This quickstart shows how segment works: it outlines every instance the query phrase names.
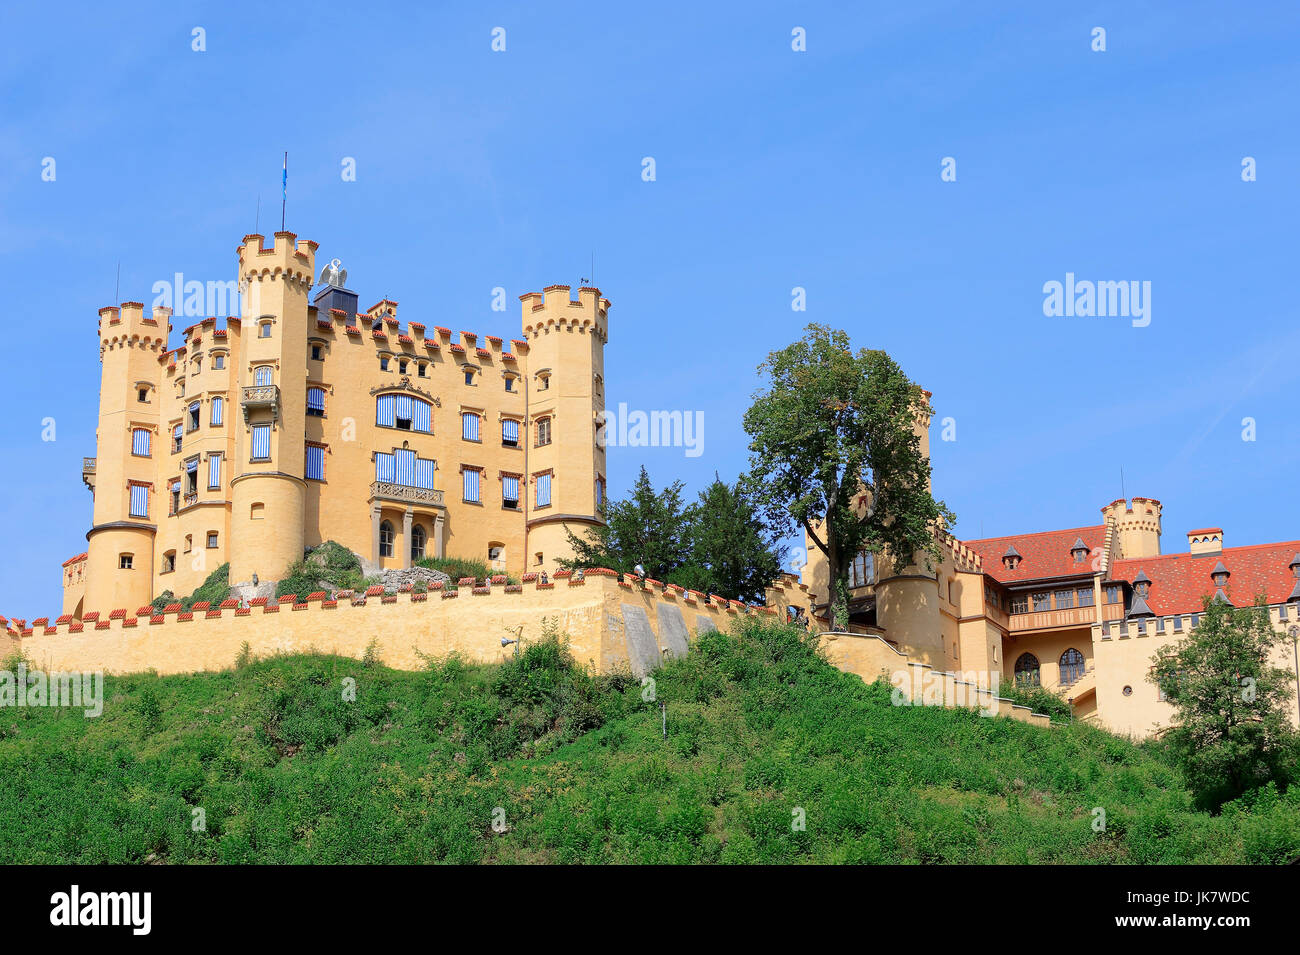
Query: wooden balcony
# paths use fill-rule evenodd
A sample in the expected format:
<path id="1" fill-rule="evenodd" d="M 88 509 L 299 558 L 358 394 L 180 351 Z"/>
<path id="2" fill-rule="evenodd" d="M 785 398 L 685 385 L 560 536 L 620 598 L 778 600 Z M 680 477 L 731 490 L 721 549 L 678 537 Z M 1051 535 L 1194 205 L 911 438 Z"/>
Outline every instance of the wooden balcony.
<path id="1" fill-rule="evenodd" d="M 1057 610 L 1037 611 L 1009 615 L 1008 631 L 1013 632 L 1082 627 L 1090 627 L 1097 617 L 1097 609 L 1094 605 Z"/>
<path id="2" fill-rule="evenodd" d="M 375 481 L 370 486 L 370 501 L 384 501 L 441 508 L 444 506 L 444 491 L 439 489 L 418 488 L 389 482 Z"/>
<path id="3" fill-rule="evenodd" d="M 96 472 L 97 458 L 93 457 L 83 457 L 83 468 L 82 475 L 83 481 L 93 494 L 95 487 L 95 476 Z"/>

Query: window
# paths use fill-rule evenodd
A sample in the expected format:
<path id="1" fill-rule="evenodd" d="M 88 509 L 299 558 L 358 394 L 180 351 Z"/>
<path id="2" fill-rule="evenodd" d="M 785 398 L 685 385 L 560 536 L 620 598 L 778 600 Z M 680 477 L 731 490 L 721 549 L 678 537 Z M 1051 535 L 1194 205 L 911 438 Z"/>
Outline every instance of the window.
<path id="1" fill-rule="evenodd" d="M 135 428 L 132 433 L 132 452 L 133 456 L 150 457 L 150 452 L 151 432 L 145 428 Z"/>
<path id="2" fill-rule="evenodd" d="M 1162 702 L 1168 702 L 1170 694 L 1169 689 L 1177 689 L 1177 683 L 1181 680 L 1182 670 L 1174 670 L 1169 676 L 1157 683 L 1158 691 L 1158 700 Z"/>
<path id="3" fill-rule="evenodd" d="M 598 511 L 602 511 L 605 503 L 606 485 L 604 478 L 597 478 L 595 482 L 595 506 Z"/>
<path id="4" fill-rule="evenodd" d="M 307 390 L 307 403 L 306 414 L 310 416 L 323 417 L 325 405 L 325 389 L 320 387 L 309 387 Z"/>
<path id="5" fill-rule="evenodd" d="M 1060 657 L 1060 681 L 1061 685 L 1073 684 L 1083 677 L 1085 670 L 1085 658 L 1081 652 L 1073 648 L 1067 648 Z"/>
<path id="6" fill-rule="evenodd" d="M 143 403 L 148 401 L 148 388 L 140 388 L 138 391 L 138 401 Z"/>
<path id="7" fill-rule="evenodd" d="M 209 531 L 207 534 L 207 541 L 206 545 L 208 549 L 216 549 L 218 546 L 218 532 L 214 531 Z"/>
<path id="8" fill-rule="evenodd" d="M 213 368 L 216 370 L 221 370 L 225 368 L 225 358 L 224 354 L 215 354 L 213 357 Z"/>
<path id="9" fill-rule="evenodd" d="M 1106 604 L 1113 604 L 1120 603 L 1122 599 L 1122 587 L 1118 585 L 1107 585 L 1105 592 Z"/>
<path id="10" fill-rule="evenodd" d="M 273 368 L 269 365 L 261 365 L 254 368 L 254 384 L 257 386 L 268 386 L 272 384 L 273 376 Z"/>
<path id="11" fill-rule="evenodd" d="M 419 362 L 417 365 L 417 376 L 422 378 L 427 377 L 427 363 L 423 362 Z"/>
<path id="12" fill-rule="evenodd" d="M 380 356 L 380 367 L 381 371 L 385 371 L 389 370 L 389 360 L 388 356 Z"/>
<path id="13" fill-rule="evenodd" d="M 514 380 L 513 376 L 506 376 L 504 380 L 504 387 L 505 391 L 510 392 L 514 391 L 513 386 Z"/>
<path id="14" fill-rule="evenodd" d="M 184 466 L 185 474 L 184 478 L 185 484 L 185 493 L 188 499 L 197 496 L 198 486 L 198 480 L 197 476 L 199 459 L 197 456 L 186 461 Z"/>
<path id="15" fill-rule="evenodd" d="M 184 539 L 184 545 L 183 549 L 185 553 L 189 553 L 192 549 L 192 535 L 187 534 Z"/>
<path id="16" fill-rule="evenodd" d="M 479 417 L 477 413 L 470 412 L 462 413 L 462 434 L 463 440 L 479 442 Z"/>
<path id="17" fill-rule="evenodd" d="M 224 412 L 224 398 L 220 396 L 214 396 L 211 400 L 211 404 L 210 425 L 217 428 L 223 424 Z"/>
<path id="18" fill-rule="evenodd" d="M 172 453 L 180 453 L 182 444 L 182 436 L 183 426 L 180 424 L 176 424 L 173 429 Z"/>
<path id="19" fill-rule="evenodd" d="M 1094 606 L 1095 602 L 1095 597 L 1094 590 L 1090 587 L 1080 587 L 1077 592 L 1077 605 L 1082 608 Z"/>
<path id="20" fill-rule="evenodd" d="M 187 425 L 187 431 L 192 432 L 198 429 L 200 425 L 200 402 L 196 401 L 190 404 L 188 408 Z"/>
<path id="21" fill-rule="evenodd" d="M 252 429 L 251 454 L 251 461 L 265 461 L 270 459 L 270 433 L 271 429 L 269 425 L 254 425 Z"/>
<path id="22" fill-rule="evenodd" d="M 311 344 L 311 359 L 317 361 L 322 360 L 322 347 L 318 344 Z"/>
<path id="23" fill-rule="evenodd" d="M 551 505 L 552 477 L 552 473 L 548 473 L 536 475 L 536 499 L 535 506 L 539 508 Z"/>
<path id="24" fill-rule="evenodd" d="M 119 555 L 119 569 L 124 570 L 129 570 L 133 568 L 133 554 L 124 553 Z"/>
<path id="25" fill-rule="evenodd" d="M 324 481 L 324 463 L 325 447 L 318 445 L 307 444 L 305 448 L 305 479 Z"/>
<path id="26" fill-rule="evenodd" d="M 431 405 L 427 401 L 407 395 L 382 395 L 377 398 L 376 425 L 383 427 L 397 428 L 401 430 L 431 433 Z"/>
<path id="27" fill-rule="evenodd" d="M 1013 594 L 1010 599 L 1010 603 L 1009 612 L 1013 614 L 1019 614 L 1028 612 L 1028 595 L 1021 593 L 1017 594 Z"/>
<path id="28" fill-rule="evenodd" d="M 149 501 L 150 485 L 134 482 L 129 484 L 129 516 L 139 518 L 147 518 Z"/>
<path id="29" fill-rule="evenodd" d="M 265 506 L 263 502 L 255 502 L 250 505 L 250 520 L 263 520 L 265 517 Z"/>
<path id="30" fill-rule="evenodd" d="M 261 323 L 259 327 L 259 337 L 265 339 L 271 337 L 271 322 L 267 321 Z"/>
<path id="31" fill-rule="evenodd" d="M 536 436 L 536 446 L 542 446 L 551 444 L 551 420 L 548 416 L 537 420 L 535 428 Z"/>
<path id="32" fill-rule="evenodd" d="M 536 552 L 534 556 L 535 558 L 535 565 L 540 566 L 544 563 L 543 552 Z"/>
<path id="33" fill-rule="evenodd" d="M 180 494 L 181 486 L 179 481 L 175 481 L 169 486 L 170 500 L 170 514 L 175 514 L 180 508 Z"/>
<path id="34" fill-rule="evenodd" d="M 512 447 L 518 447 L 519 443 L 519 422 L 515 420 L 507 419 L 502 421 L 502 442 L 503 446 Z"/>
<path id="35" fill-rule="evenodd" d="M 1017 686 L 1037 686 L 1041 685 L 1040 676 L 1040 665 L 1037 657 L 1030 653 L 1023 653 L 1017 660 L 1014 667 L 1014 680 Z"/>
<path id="36" fill-rule="evenodd" d="M 175 551 L 168 551 L 163 556 L 161 573 L 169 573 L 175 570 L 176 555 Z"/>
<path id="37" fill-rule="evenodd" d="M 415 462 L 415 487 L 423 489 L 434 489 L 434 484 L 433 478 L 435 467 L 435 461 L 417 458 Z"/>
<path id="38" fill-rule="evenodd" d="M 550 382 L 550 374 L 539 374 L 537 377 L 537 390 L 540 391 L 548 390 Z"/>
<path id="39" fill-rule="evenodd" d="M 502 475 L 502 504 L 504 508 L 514 510 L 519 508 L 519 476 L 515 475 Z"/>
<path id="40" fill-rule="evenodd" d="M 193 362 L 193 373 L 197 374 L 201 371 L 202 365 L 202 361 L 201 357 L 196 357 Z"/>
<path id="41" fill-rule="evenodd" d="M 408 365 L 408 363 L 405 359 L 401 359 L 398 363 L 398 370 L 400 374 L 406 374 Z"/>
<path id="42" fill-rule="evenodd" d="M 424 528 L 418 524 L 412 525 L 411 546 L 411 560 L 414 562 L 424 557 L 427 538 Z"/>
<path id="43" fill-rule="evenodd" d="M 1045 611 L 1050 609 L 1049 593 L 1045 592 L 1036 592 L 1032 594 L 1032 604 L 1034 612 Z"/>
<path id="44" fill-rule="evenodd" d="M 390 521 L 384 520 L 380 526 L 380 556 L 391 558 L 394 554 L 394 528 Z"/>
<path id="45" fill-rule="evenodd" d="M 473 469 L 466 469 L 462 472 L 463 482 L 463 499 L 465 502 L 476 503 L 480 502 L 479 492 L 480 478 L 480 471 Z"/>
<path id="46" fill-rule="evenodd" d="M 465 369 L 465 384 L 470 386 L 474 386 L 474 373 L 472 369 Z"/>
<path id="47" fill-rule="evenodd" d="M 208 484 L 208 489 L 219 489 L 221 485 L 221 469 L 222 457 L 218 454 L 210 454 L 208 460 L 209 469 Z"/>
<path id="48" fill-rule="evenodd" d="M 497 543 L 490 543 L 488 547 L 488 561 L 493 570 L 505 571 L 505 550 L 504 545 Z"/>
<path id="49" fill-rule="evenodd" d="M 1072 590 L 1059 590 L 1055 592 L 1055 609 L 1060 610 L 1074 608 L 1074 602 L 1075 592 Z"/>
<path id="50" fill-rule="evenodd" d="M 851 588 L 855 588 L 865 586 L 873 582 L 874 576 L 874 556 L 868 552 L 861 552 L 854 557 L 849 569 L 849 582 Z"/>

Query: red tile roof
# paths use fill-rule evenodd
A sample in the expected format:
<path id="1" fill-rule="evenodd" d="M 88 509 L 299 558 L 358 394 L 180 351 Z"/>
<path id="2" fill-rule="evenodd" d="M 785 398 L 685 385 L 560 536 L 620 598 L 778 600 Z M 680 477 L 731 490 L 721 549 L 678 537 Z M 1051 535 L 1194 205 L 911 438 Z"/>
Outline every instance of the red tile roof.
<path id="1" fill-rule="evenodd" d="M 1002 583 L 1016 583 L 1056 577 L 1070 577 L 1093 574 L 1105 537 L 1105 525 L 1090 526 L 962 542 L 981 557 L 985 573 Z M 1009 570 L 1001 559 L 1009 546 L 1014 548 L 1022 557 L 1015 570 Z M 1081 564 L 1075 561 L 1070 549 L 1079 537 L 1089 549 L 1089 554 Z"/>
<path id="2" fill-rule="evenodd" d="M 1115 561 L 1112 570 L 1113 578 L 1131 581 L 1142 571 L 1152 580 L 1147 601 L 1152 611 L 1158 615 L 1201 612 L 1203 596 L 1214 596 L 1216 588 L 1210 574 L 1220 560 L 1230 574 L 1225 591 L 1236 606 L 1249 606 L 1260 593 L 1272 604 L 1285 603 L 1296 582 L 1289 564 L 1300 549 L 1300 541 L 1226 548 L 1218 552 L 1194 555 L 1183 553 Z"/>
<path id="3" fill-rule="evenodd" d="M 62 566 L 66 567 L 70 565 L 88 559 L 88 552 L 83 552 L 63 562 Z"/>

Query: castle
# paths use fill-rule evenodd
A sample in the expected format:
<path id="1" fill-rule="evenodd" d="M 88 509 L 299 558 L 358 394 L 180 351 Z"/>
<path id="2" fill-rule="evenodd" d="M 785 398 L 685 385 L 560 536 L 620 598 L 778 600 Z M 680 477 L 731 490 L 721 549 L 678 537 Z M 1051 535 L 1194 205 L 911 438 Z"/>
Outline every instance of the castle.
<path id="1" fill-rule="evenodd" d="M 555 572 L 557 559 L 571 555 L 565 530 L 601 524 L 605 493 L 603 358 L 610 304 L 597 289 L 556 286 L 522 296 L 522 338 L 510 340 L 397 320 L 397 304 L 385 298 L 361 313 L 337 259 L 315 276 L 316 243 L 280 231 L 269 249 L 260 235 L 247 235 L 238 249 L 241 316 L 191 325 L 178 349 L 168 349 L 170 310 L 131 302 L 99 311 L 102 371 L 96 457 L 86 459 L 82 474 L 95 498 L 87 551 L 63 563 L 64 613 L 56 622 L 0 619 L 8 636 L 47 667 L 186 670 L 227 665 L 244 642 L 263 652 L 294 642 L 358 656 L 371 638 L 398 642 L 396 665 L 418 665 L 420 654 L 458 651 L 483 661 L 499 657 L 501 629 L 534 627 L 548 613 L 569 633 L 581 660 L 602 671 L 626 665 L 643 675 L 666 653 L 685 652 L 689 633 L 741 614 L 798 612 L 829 629 L 829 571 L 809 535 L 801 581 L 785 574 L 768 589 L 766 608 L 598 570 L 589 579 Z M 1161 554 L 1161 502 L 1137 496 L 1104 505 L 1100 524 L 963 541 L 939 529 L 942 559 L 936 567 L 895 566 L 887 555 L 859 554 L 851 568 L 850 632 L 824 637 L 831 662 L 868 680 L 914 673 L 937 678 L 944 702 L 961 696 L 969 673 L 1048 690 L 1069 701 L 1076 717 L 1140 737 L 1168 724 L 1174 710 L 1147 679 L 1155 649 L 1195 629 L 1205 596 L 1243 606 L 1263 595 L 1274 627 L 1295 637 L 1300 631 L 1300 541 L 1227 548 L 1219 527 L 1188 532 L 1188 553 Z M 440 588 L 437 612 L 423 593 L 346 593 L 196 604 L 193 612 L 149 606 L 159 593 L 189 594 L 226 561 L 233 586 L 274 581 L 309 548 L 330 538 L 361 555 L 366 572 L 405 567 L 424 556 L 477 557 L 524 583 Z M 922 453 L 929 458 L 928 411 L 915 423 Z M 1042 718 L 995 699 L 1001 710 L 1025 719 Z M 1294 667 L 1289 643 L 1273 662 Z M 261 621 L 286 603 L 297 613 Z"/>
<path id="2" fill-rule="evenodd" d="M 336 260 L 322 270 L 316 294 L 316 243 L 279 231 L 268 248 L 262 235 L 247 235 L 237 249 L 241 315 L 206 319 L 186 329 L 181 346 L 169 350 L 170 309 L 129 302 L 99 310 L 99 339 L 102 368 L 96 456 L 84 460 L 83 477 L 95 497 L 86 551 L 64 564 L 64 614 L 74 616 L 147 603 L 164 590 L 188 595 L 226 561 L 232 585 L 275 580 L 309 548 L 331 538 L 360 555 L 366 572 L 405 566 L 424 556 L 475 557 L 504 572 L 546 569 L 568 553 L 566 531 L 602 523 L 606 454 L 596 432 L 603 404 L 603 356 L 610 303 L 594 288 L 581 288 L 575 301 L 561 284 L 522 296 L 522 338 L 511 339 L 397 321 L 397 303 L 384 299 L 362 312 Z"/>

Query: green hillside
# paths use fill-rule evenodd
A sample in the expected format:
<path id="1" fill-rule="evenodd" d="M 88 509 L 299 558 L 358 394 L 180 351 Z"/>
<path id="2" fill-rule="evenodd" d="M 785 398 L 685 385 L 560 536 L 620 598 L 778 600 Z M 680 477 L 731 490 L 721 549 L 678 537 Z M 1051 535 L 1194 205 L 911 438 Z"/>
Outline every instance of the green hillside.
<path id="1" fill-rule="evenodd" d="M 1178 773 L 1156 751 L 1081 725 L 1049 730 L 963 711 L 893 707 L 887 685 L 868 685 L 827 665 L 793 630 L 745 620 L 739 633 L 701 635 L 690 655 L 657 673 L 657 698 L 667 704 L 668 739 L 662 739 L 660 708 L 630 676 L 592 678 L 573 668 L 559 643 L 540 640 L 508 666 L 473 666 L 452 660 L 412 673 L 336 657 L 294 656 L 244 664 L 228 672 L 161 678 L 148 674 L 109 679 L 103 716 L 86 720 L 79 711 L 0 710 L 0 862 L 657 862 L 1096 862 L 1100 863 L 1281 862 L 1300 854 L 1300 792 L 1258 791 L 1215 816 L 1195 811 Z M 1105 808 L 1106 832 L 1093 832 L 1093 808 Z M 192 832 L 193 807 L 204 809 L 206 832 Z M 356 702 L 342 699 L 347 677 L 356 680 Z M 791 829 L 800 808 L 807 828 Z"/>

